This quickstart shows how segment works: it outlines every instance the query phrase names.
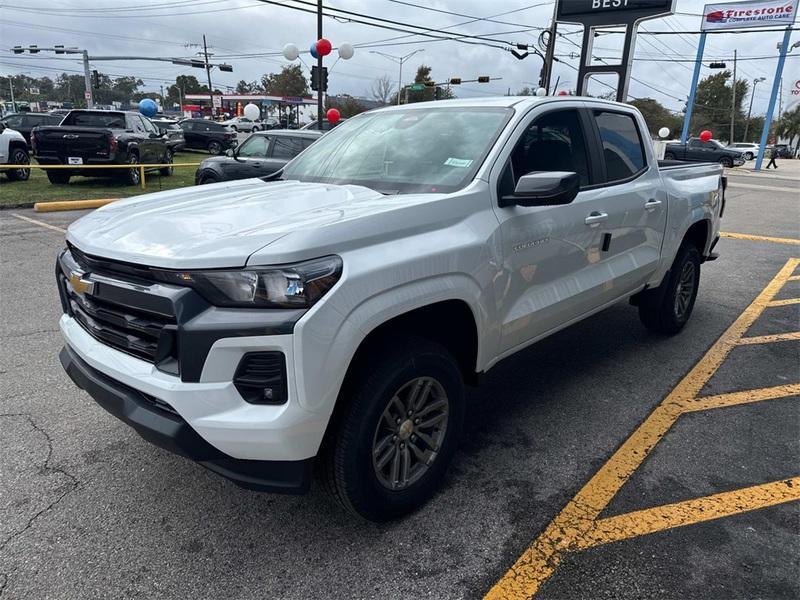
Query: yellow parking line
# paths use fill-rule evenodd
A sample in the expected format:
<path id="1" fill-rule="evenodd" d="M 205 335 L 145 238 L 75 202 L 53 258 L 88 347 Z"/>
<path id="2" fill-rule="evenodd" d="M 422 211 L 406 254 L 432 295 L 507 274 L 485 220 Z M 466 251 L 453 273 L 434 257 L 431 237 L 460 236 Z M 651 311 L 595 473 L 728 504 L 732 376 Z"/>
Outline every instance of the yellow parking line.
<path id="1" fill-rule="evenodd" d="M 778 273 L 673 390 L 563 509 L 488 592 L 486 598 L 492 600 L 531 598 L 553 573 L 567 552 L 579 548 L 594 526 L 599 515 L 683 412 L 690 411 L 689 402 L 694 399 L 730 353 L 740 339 L 766 308 L 800 263 L 800 259 L 789 259 Z"/>
<path id="2" fill-rule="evenodd" d="M 790 332 L 788 333 L 776 334 L 748 337 L 744 337 L 740 339 L 738 343 L 741 345 L 760 344 L 784 341 L 800 340 L 800 332 Z"/>
<path id="3" fill-rule="evenodd" d="M 765 236 L 763 236 L 737 233 L 725 232 L 721 232 L 720 237 L 740 239 L 754 241 L 758 241 L 796 245 L 800 245 L 800 239 L 792 238 L 784 238 Z"/>
<path id="4" fill-rule="evenodd" d="M 683 412 L 692 412 L 703 411 L 716 408 L 721 408 L 796 395 L 800 395 L 800 384 L 789 384 L 779 386 L 734 392 L 697 398 L 683 403 Z"/>
<path id="5" fill-rule="evenodd" d="M 788 281 L 800 281 L 800 275 L 794 275 L 790 277 L 789 276 Z"/>
<path id="6" fill-rule="evenodd" d="M 62 228 L 34 219 L 21 215 L 15 213 L 11 213 L 11 216 L 24 221 L 49 229 L 62 233 L 66 233 L 66 230 Z"/>
<path id="7" fill-rule="evenodd" d="M 582 549 L 674 528 L 716 519 L 793 501 L 800 500 L 800 476 L 788 479 L 725 492 L 690 500 L 633 512 L 599 520 L 589 534 L 580 541 L 578 548 Z"/>
<path id="8" fill-rule="evenodd" d="M 800 303 L 800 298 L 792 298 L 788 299 L 777 300 L 773 301 L 768 304 L 769 307 L 778 307 L 792 305 Z"/>

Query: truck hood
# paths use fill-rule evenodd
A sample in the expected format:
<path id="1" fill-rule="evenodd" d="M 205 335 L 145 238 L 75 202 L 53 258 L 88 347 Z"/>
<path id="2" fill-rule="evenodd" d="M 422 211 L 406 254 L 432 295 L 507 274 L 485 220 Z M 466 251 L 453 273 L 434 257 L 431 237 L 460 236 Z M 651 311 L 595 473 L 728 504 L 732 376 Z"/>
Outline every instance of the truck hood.
<path id="1" fill-rule="evenodd" d="M 360 220 L 404 206 L 419 204 L 442 194 L 387 196 L 365 187 L 348 185 L 332 185 L 291 181 L 264 182 L 258 179 L 247 179 L 143 195 L 106 205 L 70 225 L 66 239 L 87 254 L 137 264 L 166 268 L 207 268 L 244 267 L 253 253 L 294 232 L 312 234 L 316 230 L 356 219 Z"/>

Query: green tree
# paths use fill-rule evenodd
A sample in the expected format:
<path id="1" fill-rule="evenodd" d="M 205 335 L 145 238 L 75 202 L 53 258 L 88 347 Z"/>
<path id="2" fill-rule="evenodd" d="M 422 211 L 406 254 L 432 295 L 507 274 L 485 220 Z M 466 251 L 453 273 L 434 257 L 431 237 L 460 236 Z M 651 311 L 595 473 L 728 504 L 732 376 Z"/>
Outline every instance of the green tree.
<path id="1" fill-rule="evenodd" d="M 795 146 L 795 154 L 800 147 L 800 104 L 796 104 L 794 108 L 787 110 L 775 124 L 775 133 L 779 136 L 788 139 L 790 147 L 797 136 L 798 140 Z"/>
<path id="2" fill-rule="evenodd" d="M 700 131 L 707 129 L 711 131 L 715 138 L 725 140 L 729 138 L 731 118 L 732 92 L 732 86 L 728 84 L 732 77 L 732 73 L 726 70 L 706 77 L 698 84 L 690 130 L 691 135 L 698 135 Z M 735 134 L 737 139 L 743 136 L 746 117 L 743 107 L 749 88 L 749 83 L 742 78 L 736 81 Z"/>
<path id="3" fill-rule="evenodd" d="M 237 84 L 235 88 L 235 94 L 250 94 L 259 93 L 259 89 L 260 87 L 257 81 L 252 82 L 248 82 L 244 80 L 240 80 Z"/>
<path id="4" fill-rule="evenodd" d="M 534 96 L 535 94 L 535 90 L 527 86 L 524 87 L 517 91 L 516 95 L 519 96 Z"/>
<path id="5" fill-rule="evenodd" d="M 176 83 L 167 87 L 166 101 L 167 105 L 177 104 L 184 98 L 186 94 L 193 94 L 208 93 L 208 86 L 200 83 L 196 77 L 191 75 L 181 75 L 176 77 Z"/>
<path id="6" fill-rule="evenodd" d="M 269 95 L 299 97 L 304 97 L 309 95 L 309 86 L 301 65 L 289 65 L 283 67 L 279 73 L 273 73 L 265 74 L 261 79 L 261 86 L 264 92 Z"/>
<path id="7" fill-rule="evenodd" d="M 349 118 L 367 110 L 358 100 L 349 95 L 335 96 L 331 96 L 327 95 L 325 98 L 325 106 L 326 110 L 332 108 L 338 109 L 342 118 Z"/>
<path id="8" fill-rule="evenodd" d="M 669 128 L 673 136 L 682 129 L 682 118 L 671 112 L 656 100 L 649 98 L 643 98 L 630 101 L 629 104 L 636 107 L 643 115 L 649 131 L 653 137 L 658 136 L 658 131 L 663 127 Z"/>
<path id="9" fill-rule="evenodd" d="M 454 98 L 455 95 L 448 85 L 436 86 L 432 85 L 435 81 L 431 76 L 432 68 L 423 64 L 418 67 L 414 80 L 414 84 L 427 84 L 423 90 L 411 90 L 409 86 L 405 86 L 403 90 L 400 90 L 401 96 L 401 103 L 413 103 L 427 101 L 449 99 Z M 389 104 L 396 104 L 398 95 L 394 94 Z"/>

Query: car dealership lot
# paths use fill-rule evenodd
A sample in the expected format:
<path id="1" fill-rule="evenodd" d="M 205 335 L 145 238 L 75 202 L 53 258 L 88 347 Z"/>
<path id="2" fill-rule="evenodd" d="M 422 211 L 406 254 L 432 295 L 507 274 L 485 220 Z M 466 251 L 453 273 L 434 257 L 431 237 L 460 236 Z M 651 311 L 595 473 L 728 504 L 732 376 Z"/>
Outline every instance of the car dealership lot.
<path id="1" fill-rule="evenodd" d="M 63 229 L 81 213 L 37 214 L 30 211 L 2 211 L 0 217 L 2 242 L 0 432 L 0 582 L 3 598 L 170 597 L 384 598 L 391 597 L 474 598 L 493 590 L 501 597 L 534 592 L 541 598 L 788 598 L 800 595 L 798 509 L 798 480 L 800 459 L 799 340 L 785 335 L 798 331 L 799 270 L 790 259 L 800 258 L 798 215 L 798 180 L 733 175 L 722 230 L 751 237 L 724 237 L 719 244 L 720 260 L 705 265 L 694 318 L 680 336 L 655 340 L 640 325 L 634 309 L 622 304 L 566 330 L 499 364 L 471 394 L 463 442 L 441 492 L 423 509 L 400 522 L 379 526 L 362 523 L 337 510 L 316 490 L 304 497 L 269 496 L 241 490 L 198 466 L 149 445 L 71 384 L 59 365 L 58 303 L 53 274 L 55 254 L 63 245 Z M 615 452 L 671 394 L 680 396 L 689 384 L 703 397 L 759 389 L 733 406 L 670 415 L 636 451 L 642 454 L 622 462 Z M 598 543 L 590 545 L 584 517 L 597 521 L 662 506 L 674 508 L 633 514 Z M 612 472 L 614 484 L 570 503 L 587 483 Z M 719 518 L 701 523 L 692 500 L 710 496 L 705 505 L 716 507 Z M 587 496 L 599 514 L 577 513 L 577 519 L 559 519 L 565 506 L 584 507 Z M 753 324 L 745 331 L 724 332 L 744 314 Z M 782 336 L 757 343 L 734 344 L 743 337 Z M 554 519 L 563 536 L 542 537 Z M 763 390 L 780 387 L 783 395 L 765 400 Z M 700 373 L 686 384 L 684 378 L 693 368 Z M 658 532 L 654 519 L 671 526 Z"/>

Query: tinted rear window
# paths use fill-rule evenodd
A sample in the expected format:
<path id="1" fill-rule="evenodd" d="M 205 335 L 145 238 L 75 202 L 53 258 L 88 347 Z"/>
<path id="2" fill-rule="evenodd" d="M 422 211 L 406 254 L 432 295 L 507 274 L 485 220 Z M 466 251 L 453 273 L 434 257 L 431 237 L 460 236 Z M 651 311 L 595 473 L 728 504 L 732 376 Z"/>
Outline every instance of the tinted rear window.
<path id="1" fill-rule="evenodd" d="M 624 180 L 642 171 L 646 165 L 644 151 L 638 128 L 633 117 L 627 114 L 608 112 L 596 112 L 595 116 L 601 137 L 608 181 Z"/>
<path id="2" fill-rule="evenodd" d="M 125 117 L 124 113 L 90 112 L 71 112 L 63 120 L 62 125 L 101 128 L 116 128 L 125 129 Z"/>

